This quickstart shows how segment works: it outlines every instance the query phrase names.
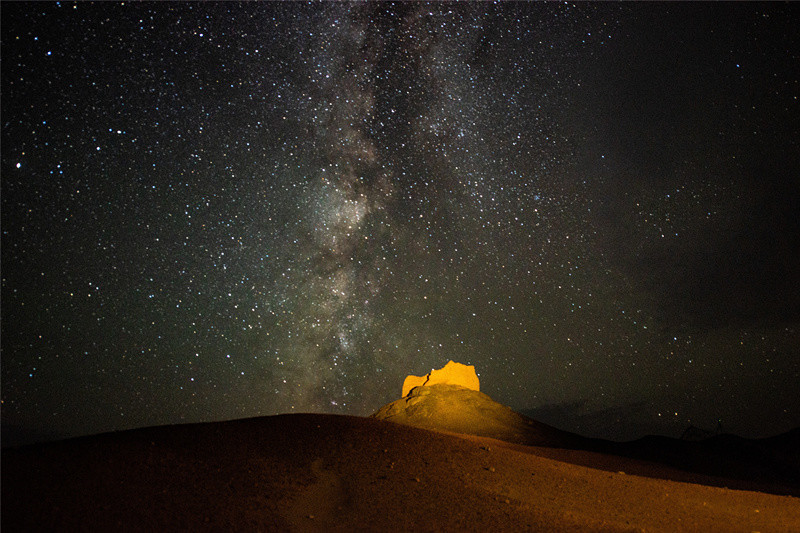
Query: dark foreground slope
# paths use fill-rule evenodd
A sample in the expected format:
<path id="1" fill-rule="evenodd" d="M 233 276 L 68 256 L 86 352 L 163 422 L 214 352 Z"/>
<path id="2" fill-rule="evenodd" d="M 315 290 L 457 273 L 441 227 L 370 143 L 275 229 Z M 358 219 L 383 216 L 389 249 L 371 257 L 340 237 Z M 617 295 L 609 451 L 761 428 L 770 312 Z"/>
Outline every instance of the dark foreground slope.
<path id="1" fill-rule="evenodd" d="M 321 415 L 286 415 L 256 419 L 136 430 L 2 451 L 2 531 L 212 530 L 237 531 L 519 531 L 523 530 L 686 531 L 800 531 L 800 499 L 756 492 L 739 491 L 655 478 L 671 473 L 661 466 L 590 452 L 525 446 L 479 437 L 460 437 L 368 418 Z"/>
<path id="2" fill-rule="evenodd" d="M 702 474 L 702 483 L 717 486 L 769 492 L 784 495 L 800 496 L 800 429 L 767 439 L 746 439 L 730 435 L 720 435 L 698 442 L 652 436 L 629 442 L 618 442 L 587 438 L 555 428 L 524 416 L 493 400 L 486 394 L 460 386 L 439 384 L 413 388 L 407 396 L 382 407 L 372 417 L 421 428 L 493 438 L 516 444 L 568 450 L 593 451 L 606 455 L 621 456 L 670 466 L 670 480 L 698 479 L 691 475 Z M 568 454 L 563 450 L 558 457 L 585 457 L 586 454 Z"/>

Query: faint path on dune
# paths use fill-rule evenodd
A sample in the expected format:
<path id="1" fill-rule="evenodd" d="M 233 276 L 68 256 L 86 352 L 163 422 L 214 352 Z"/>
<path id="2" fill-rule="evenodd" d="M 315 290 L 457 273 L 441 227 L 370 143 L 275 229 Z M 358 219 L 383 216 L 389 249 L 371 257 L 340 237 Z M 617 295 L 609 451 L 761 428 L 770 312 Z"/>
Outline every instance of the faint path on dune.
<path id="1" fill-rule="evenodd" d="M 310 466 L 311 471 L 315 478 L 311 484 L 300 489 L 299 493 L 287 507 L 283 517 L 297 531 L 322 528 L 329 530 L 335 529 L 340 515 L 345 511 L 348 501 L 345 485 L 340 477 L 336 472 L 325 467 L 323 458 L 314 459 Z"/>

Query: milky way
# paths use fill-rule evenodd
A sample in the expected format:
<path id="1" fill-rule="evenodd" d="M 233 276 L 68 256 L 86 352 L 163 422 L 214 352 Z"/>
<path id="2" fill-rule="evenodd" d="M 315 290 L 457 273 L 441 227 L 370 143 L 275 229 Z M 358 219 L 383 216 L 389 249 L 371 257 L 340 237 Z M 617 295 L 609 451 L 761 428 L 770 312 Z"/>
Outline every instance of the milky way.
<path id="1" fill-rule="evenodd" d="M 46 436 L 79 434 L 138 426 L 309 411 L 364 415 L 397 398 L 405 374 L 423 374 L 451 359 L 476 366 L 484 390 L 497 400 L 570 430 L 603 437 L 632 438 L 651 431 L 675 435 L 690 424 L 760 436 L 800 425 L 797 395 L 800 304 L 798 194 L 798 9 L 781 5 L 677 5 L 422 3 L 5 4 L 2 13 L 2 406 L 4 427 Z"/>

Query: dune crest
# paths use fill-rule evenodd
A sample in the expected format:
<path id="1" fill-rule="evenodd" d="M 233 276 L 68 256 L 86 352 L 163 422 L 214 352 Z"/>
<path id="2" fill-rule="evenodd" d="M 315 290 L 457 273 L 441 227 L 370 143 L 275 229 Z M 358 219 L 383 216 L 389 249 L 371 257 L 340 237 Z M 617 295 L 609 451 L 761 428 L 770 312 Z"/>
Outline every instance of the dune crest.
<path id="1" fill-rule="evenodd" d="M 445 366 L 440 369 L 432 369 L 431 372 L 423 376 L 408 375 L 405 379 L 403 384 L 401 397 L 406 398 L 413 388 L 420 386 L 429 386 L 439 384 L 458 385 L 471 390 L 479 391 L 480 387 L 479 380 L 476 374 L 474 366 L 461 364 L 450 360 Z"/>

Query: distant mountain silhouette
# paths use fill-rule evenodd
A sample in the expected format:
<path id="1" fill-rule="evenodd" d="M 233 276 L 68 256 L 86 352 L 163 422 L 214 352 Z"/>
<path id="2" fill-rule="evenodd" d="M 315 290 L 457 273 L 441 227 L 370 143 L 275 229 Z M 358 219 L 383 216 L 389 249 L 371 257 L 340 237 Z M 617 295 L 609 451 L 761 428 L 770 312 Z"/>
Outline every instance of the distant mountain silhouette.
<path id="1" fill-rule="evenodd" d="M 716 430 L 713 431 L 697 427 L 693 425 L 689 425 L 683 432 L 680 437 L 680 440 L 689 441 L 701 441 L 722 434 L 721 422 L 719 423 Z"/>
<path id="2" fill-rule="evenodd" d="M 800 496 L 800 427 L 777 436 L 759 439 L 749 439 L 729 434 L 719 434 L 700 440 L 685 440 L 659 436 L 647 436 L 633 441 L 620 443 L 612 442 L 599 443 L 598 451 L 665 464 L 682 470 L 730 479 L 730 487 L 736 487 L 735 480 L 759 483 L 763 486 L 783 487 L 769 490 L 778 493 Z"/>

